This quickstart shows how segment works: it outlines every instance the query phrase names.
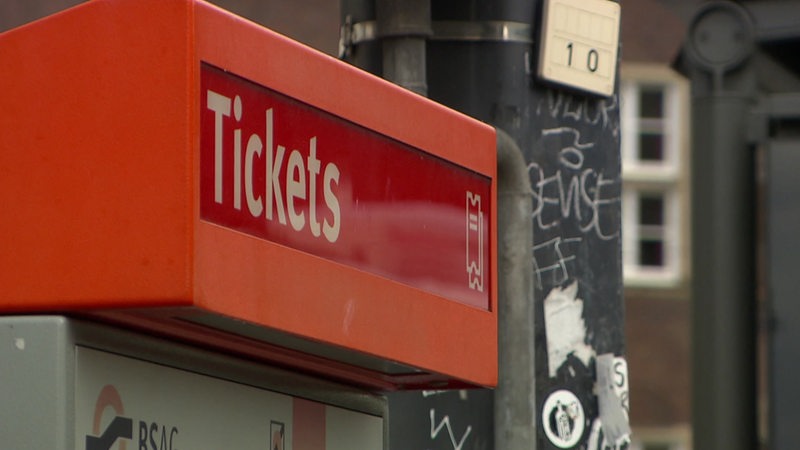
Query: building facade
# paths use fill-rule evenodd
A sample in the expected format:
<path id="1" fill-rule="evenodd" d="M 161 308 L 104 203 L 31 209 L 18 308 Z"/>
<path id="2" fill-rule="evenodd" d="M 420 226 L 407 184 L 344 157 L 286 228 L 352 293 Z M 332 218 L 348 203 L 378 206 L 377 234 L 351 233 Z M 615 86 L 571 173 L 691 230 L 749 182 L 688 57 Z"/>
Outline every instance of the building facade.
<path id="1" fill-rule="evenodd" d="M 689 2 L 660 2 L 656 0 L 638 0 L 622 3 L 622 57 L 620 81 L 623 177 L 623 262 L 625 287 L 627 355 L 631 380 L 631 422 L 633 429 L 633 448 L 640 450 L 686 450 L 691 448 L 691 295 L 690 170 L 690 88 L 688 80 L 671 67 L 679 52 L 687 29 L 680 13 L 690 9 Z"/>

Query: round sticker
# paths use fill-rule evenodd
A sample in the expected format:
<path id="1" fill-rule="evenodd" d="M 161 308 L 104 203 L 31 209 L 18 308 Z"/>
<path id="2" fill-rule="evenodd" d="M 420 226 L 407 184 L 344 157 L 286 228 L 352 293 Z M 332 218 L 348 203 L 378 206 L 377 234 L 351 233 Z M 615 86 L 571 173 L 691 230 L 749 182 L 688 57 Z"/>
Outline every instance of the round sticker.
<path id="1" fill-rule="evenodd" d="M 549 440 L 557 447 L 567 449 L 575 446 L 582 437 L 585 426 L 585 417 L 582 405 L 577 397 L 572 392 L 565 390 L 559 390 L 550 394 L 543 405 L 542 420 L 545 433 Z"/>

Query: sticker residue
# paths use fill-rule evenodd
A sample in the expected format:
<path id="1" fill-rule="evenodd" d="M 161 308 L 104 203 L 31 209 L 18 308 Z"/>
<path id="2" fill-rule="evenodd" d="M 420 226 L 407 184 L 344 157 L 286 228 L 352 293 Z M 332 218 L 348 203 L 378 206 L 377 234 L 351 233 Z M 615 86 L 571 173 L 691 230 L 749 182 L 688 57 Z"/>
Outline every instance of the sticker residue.
<path id="1" fill-rule="evenodd" d="M 598 356 L 596 360 L 597 376 L 597 391 L 599 411 L 599 417 L 602 424 L 603 433 L 608 442 L 617 443 L 627 438 L 631 432 L 626 411 L 623 406 L 623 400 L 619 393 L 623 391 L 627 392 L 627 366 L 622 358 L 615 358 L 613 354 L 608 353 Z"/>
<path id="2" fill-rule="evenodd" d="M 566 361 L 568 356 L 572 354 L 580 360 L 588 367 L 590 360 L 594 353 L 593 349 L 585 343 L 586 337 L 586 328 L 583 317 L 583 301 L 577 297 L 578 287 L 577 281 L 564 288 L 558 287 L 552 289 L 544 301 L 544 313 L 547 344 L 549 377 L 555 377 L 559 367 Z"/>

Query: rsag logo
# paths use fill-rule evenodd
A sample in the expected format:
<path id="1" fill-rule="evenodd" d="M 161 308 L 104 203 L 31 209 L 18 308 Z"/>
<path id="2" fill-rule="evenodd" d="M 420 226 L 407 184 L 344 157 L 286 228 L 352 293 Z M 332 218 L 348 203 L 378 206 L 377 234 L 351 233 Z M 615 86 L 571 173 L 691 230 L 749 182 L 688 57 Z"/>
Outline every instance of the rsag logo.
<path id="1" fill-rule="evenodd" d="M 96 402 L 92 427 L 92 434 L 86 436 L 85 445 L 85 450 L 127 450 L 128 441 L 134 440 L 134 418 L 126 417 L 122 400 L 116 388 L 112 385 L 106 385 L 102 389 Z M 173 426 L 159 425 L 156 421 L 138 420 L 138 435 L 134 445 L 138 444 L 135 450 L 178 450 L 174 446 L 179 432 L 177 427 Z M 104 414 L 108 409 L 112 409 L 113 417 L 103 430 L 100 429 Z"/>
<path id="2" fill-rule="evenodd" d="M 118 450 L 126 450 L 126 441 L 123 439 L 132 439 L 133 429 L 133 420 L 124 416 L 124 409 L 121 398 L 115 387 L 111 385 L 105 385 L 101 391 L 96 402 L 94 414 L 92 431 L 94 436 L 90 435 L 86 436 L 86 450 L 110 450 L 115 441 L 119 441 Z M 107 408 L 111 408 L 115 415 L 112 420 L 101 434 L 100 427 L 103 413 Z"/>

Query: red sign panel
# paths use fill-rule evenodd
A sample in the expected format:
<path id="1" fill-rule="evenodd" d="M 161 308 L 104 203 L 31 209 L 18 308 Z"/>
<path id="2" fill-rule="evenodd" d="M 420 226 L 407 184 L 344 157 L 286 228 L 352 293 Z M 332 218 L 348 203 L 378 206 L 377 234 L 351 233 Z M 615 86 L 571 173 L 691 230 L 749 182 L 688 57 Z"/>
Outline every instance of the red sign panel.
<path id="1" fill-rule="evenodd" d="M 490 303 L 490 179 L 272 90 L 203 63 L 201 70 L 200 215 L 203 220 L 409 285 L 472 306 L 488 310 Z"/>

